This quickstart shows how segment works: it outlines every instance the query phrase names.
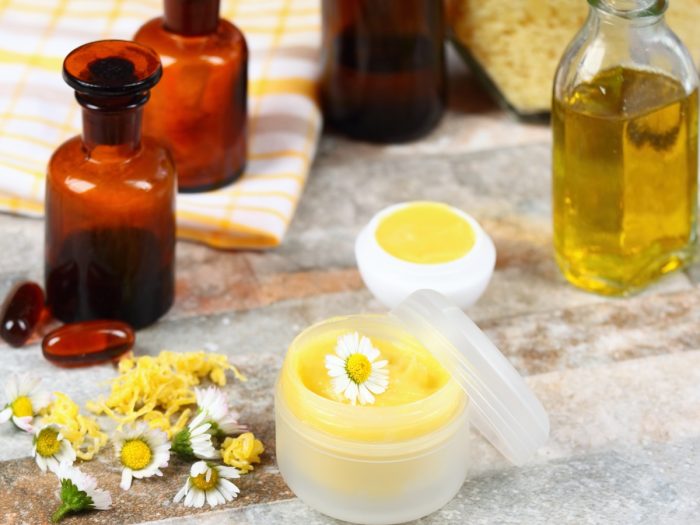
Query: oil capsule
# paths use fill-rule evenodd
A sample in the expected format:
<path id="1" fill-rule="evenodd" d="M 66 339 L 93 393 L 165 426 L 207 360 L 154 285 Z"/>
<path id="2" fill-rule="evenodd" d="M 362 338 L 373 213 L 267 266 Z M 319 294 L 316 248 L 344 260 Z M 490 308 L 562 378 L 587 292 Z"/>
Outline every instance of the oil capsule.
<path id="1" fill-rule="evenodd" d="M 0 315 L 0 337 L 12 347 L 22 347 L 32 334 L 42 315 L 45 304 L 44 292 L 38 284 L 30 281 L 25 281 L 17 284 L 9 293 L 2 308 Z"/>
<path id="2" fill-rule="evenodd" d="M 133 329 L 127 324 L 120 321 L 110 320 L 96 320 L 76 323 L 67 324 L 47 334 L 42 341 L 42 351 L 45 358 L 49 361 L 58 366 L 70 368 L 88 366 L 116 360 L 134 347 L 135 335 Z"/>

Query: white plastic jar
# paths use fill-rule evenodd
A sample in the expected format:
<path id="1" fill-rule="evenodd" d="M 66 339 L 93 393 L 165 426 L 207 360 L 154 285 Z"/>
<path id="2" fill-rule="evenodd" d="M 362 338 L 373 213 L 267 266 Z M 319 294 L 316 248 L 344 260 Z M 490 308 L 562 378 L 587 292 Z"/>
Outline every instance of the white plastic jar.
<path id="1" fill-rule="evenodd" d="M 356 240 L 355 251 L 358 268 L 364 282 L 373 295 L 388 308 L 394 308 L 412 293 L 424 289 L 436 290 L 463 309 L 473 305 L 485 291 L 493 274 L 496 260 L 496 251 L 492 240 L 476 220 L 463 211 L 443 203 L 422 201 L 395 204 L 378 212 L 361 231 Z"/>
<path id="2" fill-rule="evenodd" d="M 292 491 L 310 506 L 334 518 L 365 524 L 391 524 L 413 520 L 434 512 L 450 501 L 461 487 L 468 473 L 469 421 L 476 422 L 484 434 L 512 461 L 519 464 L 547 439 L 549 422 L 543 408 L 515 370 L 465 314 L 436 292 L 422 291 L 413 295 L 389 315 L 360 315 L 331 319 L 313 326 L 301 333 L 290 346 L 276 386 L 275 401 L 277 461 L 281 473 Z M 446 377 L 427 396 L 406 403 L 389 406 L 355 405 L 321 396 L 314 389 L 314 377 L 308 374 L 309 360 L 318 358 L 318 348 L 328 346 L 328 355 L 333 353 L 333 340 L 355 331 L 378 344 L 395 346 L 399 356 L 408 355 L 407 366 L 392 369 L 396 376 L 411 366 L 412 352 L 428 350 L 432 360 L 419 373 Z M 409 376 L 395 377 L 389 376 L 388 394 L 392 379 L 407 381 Z"/>

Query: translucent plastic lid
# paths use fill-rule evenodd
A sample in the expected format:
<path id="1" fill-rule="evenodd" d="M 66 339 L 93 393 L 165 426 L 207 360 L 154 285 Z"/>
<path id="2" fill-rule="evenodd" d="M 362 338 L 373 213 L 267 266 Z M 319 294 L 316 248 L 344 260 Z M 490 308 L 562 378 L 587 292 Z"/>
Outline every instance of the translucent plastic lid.
<path id="1" fill-rule="evenodd" d="M 463 311 L 451 303 L 442 295 L 434 291 L 423 290 L 414 293 L 392 311 L 392 315 L 431 352 L 452 375 L 469 396 L 472 412 L 471 422 L 508 460 L 517 465 L 524 463 L 549 437 L 549 420 L 544 408 L 519 374 L 492 342 Z"/>

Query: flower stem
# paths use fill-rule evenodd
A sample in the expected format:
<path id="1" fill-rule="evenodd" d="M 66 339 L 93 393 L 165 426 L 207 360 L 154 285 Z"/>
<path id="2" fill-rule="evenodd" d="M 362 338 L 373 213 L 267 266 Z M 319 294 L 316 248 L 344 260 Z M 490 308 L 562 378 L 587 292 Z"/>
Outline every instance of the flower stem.
<path id="1" fill-rule="evenodd" d="M 53 514 L 51 519 L 52 523 L 57 523 L 63 519 L 66 515 L 72 511 L 72 507 L 63 503 Z"/>

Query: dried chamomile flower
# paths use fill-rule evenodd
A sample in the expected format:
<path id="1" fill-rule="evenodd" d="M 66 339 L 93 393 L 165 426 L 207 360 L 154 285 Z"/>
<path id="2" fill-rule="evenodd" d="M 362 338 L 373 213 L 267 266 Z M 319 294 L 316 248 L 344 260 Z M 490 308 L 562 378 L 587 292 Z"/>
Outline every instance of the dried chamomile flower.
<path id="1" fill-rule="evenodd" d="M 260 456 L 265 450 L 261 441 L 255 438 L 254 433 L 248 432 L 235 438 L 229 437 L 224 441 L 221 450 L 223 462 L 238 469 L 243 475 L 254 469 L 252 463 L 260 463 Z"/>

